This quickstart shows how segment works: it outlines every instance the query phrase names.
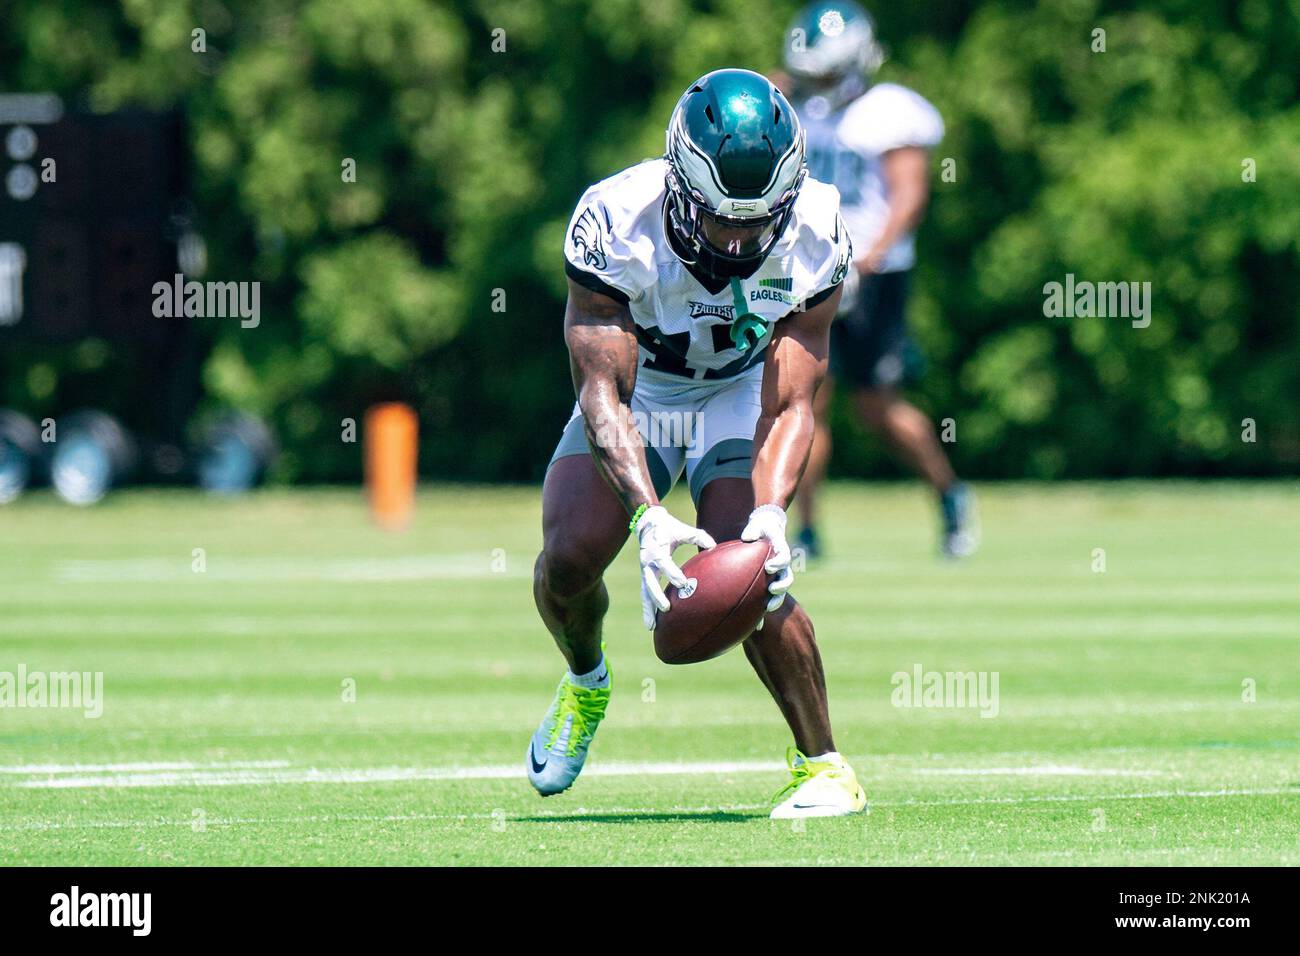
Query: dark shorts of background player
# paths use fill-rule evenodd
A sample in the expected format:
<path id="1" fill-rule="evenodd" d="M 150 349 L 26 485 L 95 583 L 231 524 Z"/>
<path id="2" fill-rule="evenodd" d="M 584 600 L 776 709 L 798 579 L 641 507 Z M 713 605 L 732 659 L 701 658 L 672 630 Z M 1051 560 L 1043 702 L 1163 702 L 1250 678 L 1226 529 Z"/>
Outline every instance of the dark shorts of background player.
<path id="1" fill-rule="evenodd" d="M 861 282 L 858 300 L 852 310 L 836 318 L 832 325 L 830 361 L 832 372 L 841 383 L 858 388 L 889 388 L 911 383 L 920 378 L 925 363 L 918 348 L 908 333 L 906 322 L 906 306 L 911 274 L 908 270 L 866 276 Z"/>

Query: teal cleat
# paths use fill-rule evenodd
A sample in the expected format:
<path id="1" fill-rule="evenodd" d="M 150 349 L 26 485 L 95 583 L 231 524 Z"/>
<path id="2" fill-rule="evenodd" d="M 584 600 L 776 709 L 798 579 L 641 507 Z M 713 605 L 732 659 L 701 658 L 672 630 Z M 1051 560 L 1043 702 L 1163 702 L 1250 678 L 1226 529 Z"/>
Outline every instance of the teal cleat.
<path id="1" fill-rule="evenodd" d="M 967 557 L 974 553 L 979 545 L 979 528 L 974 494 L 968 485 L 959 482 L 954 484 L 939 497 L 943 527 L 941 550 L 946 557 L 955 558 Z"/>
<path id="2" fill-rule="evenodd" d="M 822 549 L 820 536 L 815 528 L 811 526 L 804 526 L 799 533 L 795 542 L 796 550 L 802 550 L 807 560 L 816 560 L 822 557 Z"/>
<path id="3" fill-rule="evenodd" d="M 588 689 L 574 685 L 567 673 L 558 686 L 554 700 L 530 742 L 526 765 L 530 782 L 540 795 L 549 796 L 563 792 L 571 786 L 582 770 L 594 733 L 603 717 L 610 697 L 610 686 Z M 607 661 L 603 666 L 612 677 Z"/>

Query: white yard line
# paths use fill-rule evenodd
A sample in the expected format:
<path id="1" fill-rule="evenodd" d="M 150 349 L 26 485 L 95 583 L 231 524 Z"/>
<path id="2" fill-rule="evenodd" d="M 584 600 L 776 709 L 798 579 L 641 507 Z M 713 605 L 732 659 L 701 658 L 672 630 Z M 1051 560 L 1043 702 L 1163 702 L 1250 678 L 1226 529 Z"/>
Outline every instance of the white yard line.
<path id="1" fill-rule="evenodd" d="M 1269 788 L 1255 788 L 1204 790 L 1166 790 L 1135 793 L 1067 795 L 1030 795 L 1011 797 L 991 797 L 926 801 L 918 800 L 875 802 L 869 800 L 870 808 L 893 807 L 900 808 L 1035 803 L 1112 801 L 1124 800 L 1192 798 L 1198 799 L 1243 796 L 1286 795 L 1300 796 L 1300 791 L 1293 787 L 1273 787 Z"/>
<path id="2" fill-rule="evenodd" d="M 131 772 L 96 774 L 66 772 L 7 783 L 9 787 L 27 789 L 98 789 L 316 784 L 362 784 L 410 781 L 472 780 L 521 778 L 524 773 L 522 761 L 510 764 L 456 768 L 389 767 L 369 768 L 246 768 L 150 770 L 132 768 Z M 782 767 L 770 761 L 684 763 L 680 762 L 610 763 L 596 764 L 586 769 L 584 776 L 659 776 L 746 773 L 779 773 Z"/>
<path id="3" fill-rule="evenodd" d="M 246 826 L 295 825 L 314 823 L 388 823 L 487 820 L 498 820 L 507 824 L 542 822 L 559 823 L 611 816 L 636 815 L 734 813 L 769 809 L 770 803 L 754 804 L 654 807 L 579 807 L 561 812 L 540 810 L 535 813 L 497 810 L 486 813 L 446 813 L 373 815 L 357 814 L 296 815 L 279 817 L 213 818 L 204 821 L 207 828 Z M 1026 803 L 1061 802 L 1081 803 L 1180 798 L 1195 799 L 1292 794 L 1300 796 L 1294 788 L 1276 787 L 1109 794 L 1053 795 L 920 801 L 871 801 L 868 809 L 988 805 L 1010 805 Z M 105 820 L 78 822 L 37 821 L 13 824 L 0 824 L 0 832 L 42 832 L 59 830 L 165 828 L 194 828 L 194 819 Z"/>
<path id="4" fill-rule="evenodd" d="M 488 578 L 519 578 L 532 576 L 531 562 L 516 561 L 500 570 L 492 566 L 492 556 L 485 551 L 458 554 L 408 556 L 404 557 L 312 560 L 293 558 L 210 558 L 202 577 L 194 572 L 189 558 L 91 559 L 60 562 L 53 568 L 55 580 L 77 583 L 154 583 L 189 580 L 215 580 L 239 582 L 292 581 L 349 583 Z"/>
<path id="5" fill-rule="evenodd" d="M 516 779 L 523 775 L 522 763 L 459 767 L 370 767 L 342 768 L 292 767 L 285 761 L 236 761 L 223 763 L 197 764 L 186 762 L 88 764 L 35 764 L 0 767 L 0 775 L 27 779 L 5 780 L 0 786 L 25 789 L 107 789 L 328 784 L 364 784 L 417 781 Z M 764 773 L 778 774 L 785 768 L 769 759 L 744 761 L 597 762 L 585 770 L 585 777 L 686 776 Z M 888 773 L 912 775 L 1003 776 L 1151 777 L 1176 775 L 1166 771 L 1045 765 L 1024 767 L 956 768 L 889 768 Z"/>
<path id="6" fill-rule="evenodd" d="M 18 775 L 119 772 L 141 772 L 189 770 L 242 769 L 269 769 L 290 767 L 289 762 L 282 760 L 197 763 L 186 761 L 143 763 L 83 764 L 35 764 L 0 766 L 0 774 Z"/>
<path id="7" fill-rule="evenodd" d="M 377 823 L 488 820 L 502 820 L 506 822 L 563 822 L 574 817 L 590 817 L 639 815 L 730 813 L 770 809 L 771 803 L 751 804 L 706 805 L 699 806 L 578 808 L 562 813 L 539 811 L 534 815 L 520 811 L 509 815 L 502 811 L 487 813 L 429 813 L 377 815 L 353 814 L 292 815 L 279 817 L 211 818 L 204 821 L 206 828 L 259 825 L 359 822 L 364 823 Z M 185 819 L 109 820 L 74 822 L 36 821 L 14 824 L 0 824 L 0 832 L 75 830 L 85 829 L 194 828 L 194 818 Z"/>
<path id="8" fill-rule="evenodd" d="M 1111 777 L 1130 776 L 1147 777 L 1168 775 L 1167 771 L 1108 768 L 1092 768 L 1069 766 L 1043 765 L 1045 766 L 976 768 L 917 768 L 906 772 L 924 775 L 983 776 L 1017 775 L 1022 776 L 1068 776 Z"/>

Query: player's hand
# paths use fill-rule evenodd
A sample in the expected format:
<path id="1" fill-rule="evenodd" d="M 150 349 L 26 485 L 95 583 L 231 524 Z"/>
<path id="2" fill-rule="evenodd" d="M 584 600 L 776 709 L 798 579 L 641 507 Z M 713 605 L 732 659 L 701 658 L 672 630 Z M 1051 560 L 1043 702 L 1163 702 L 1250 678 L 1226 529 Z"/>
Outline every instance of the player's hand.
<path id="1" fill-rule="evenodd" d="M 743 541 L 751 542 L 766 538 L 772 549 L 772 554 L 765 563 L 764 568 L 769 574 L 778 574 L 777 578 L 769 584 L 768 591 L 772 596 L 765 611 L 770 614 L 781 606 L 794 580 L 794 574 L 791 566 L 792 556 L 785 532 L 787 521 L 785 510 L 777 504 L 764 504 L 755 509 L 740 536 Z M 760 618 L 759 630 L 764 622 Z"/>
<path id="2" fill-rule="evenodd" d="M 714 548 L 715 542 L 707 532 L 684 523 L 670 515 L 663 506 L 657 505 L 647 509 L 637 522 L 635 530 L 638 540 L 642 579 L 641 591 L 644 623 L 648 630 L 654 630 L 657 610 L 668 611 L 670 603 L 659 580 L 660 573 L 666 576 L 670 583 L 680 588 L 687 586 L 687 578 L 673 559 L 673 552 L 681 544 L 693 544 L 702 549 Z"/>
<path id="3" fill-rule="evenodd" d="M 878 273 L 883 266 L 886 254 L 888 250 L 873 246 L 861 257 L 854 262 L 855 270 L 860 276 L 868 276 Z"/>

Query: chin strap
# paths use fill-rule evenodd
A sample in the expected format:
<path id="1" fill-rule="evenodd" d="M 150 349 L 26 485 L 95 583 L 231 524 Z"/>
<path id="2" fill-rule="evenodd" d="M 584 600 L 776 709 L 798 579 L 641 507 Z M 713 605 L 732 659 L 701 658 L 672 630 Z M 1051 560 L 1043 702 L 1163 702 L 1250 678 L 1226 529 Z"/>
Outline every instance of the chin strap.
<path id="1" fill-rule="evenodd" d="M 744 295 L 739 278 L 731 277 L 729 282 L 732 293 L 736 316 L 730 330 L 730 336 L 737 350 L 743 353 L 758 345 L 767 333 L 769 323 L 759 315 L 745 311 Z"/>

